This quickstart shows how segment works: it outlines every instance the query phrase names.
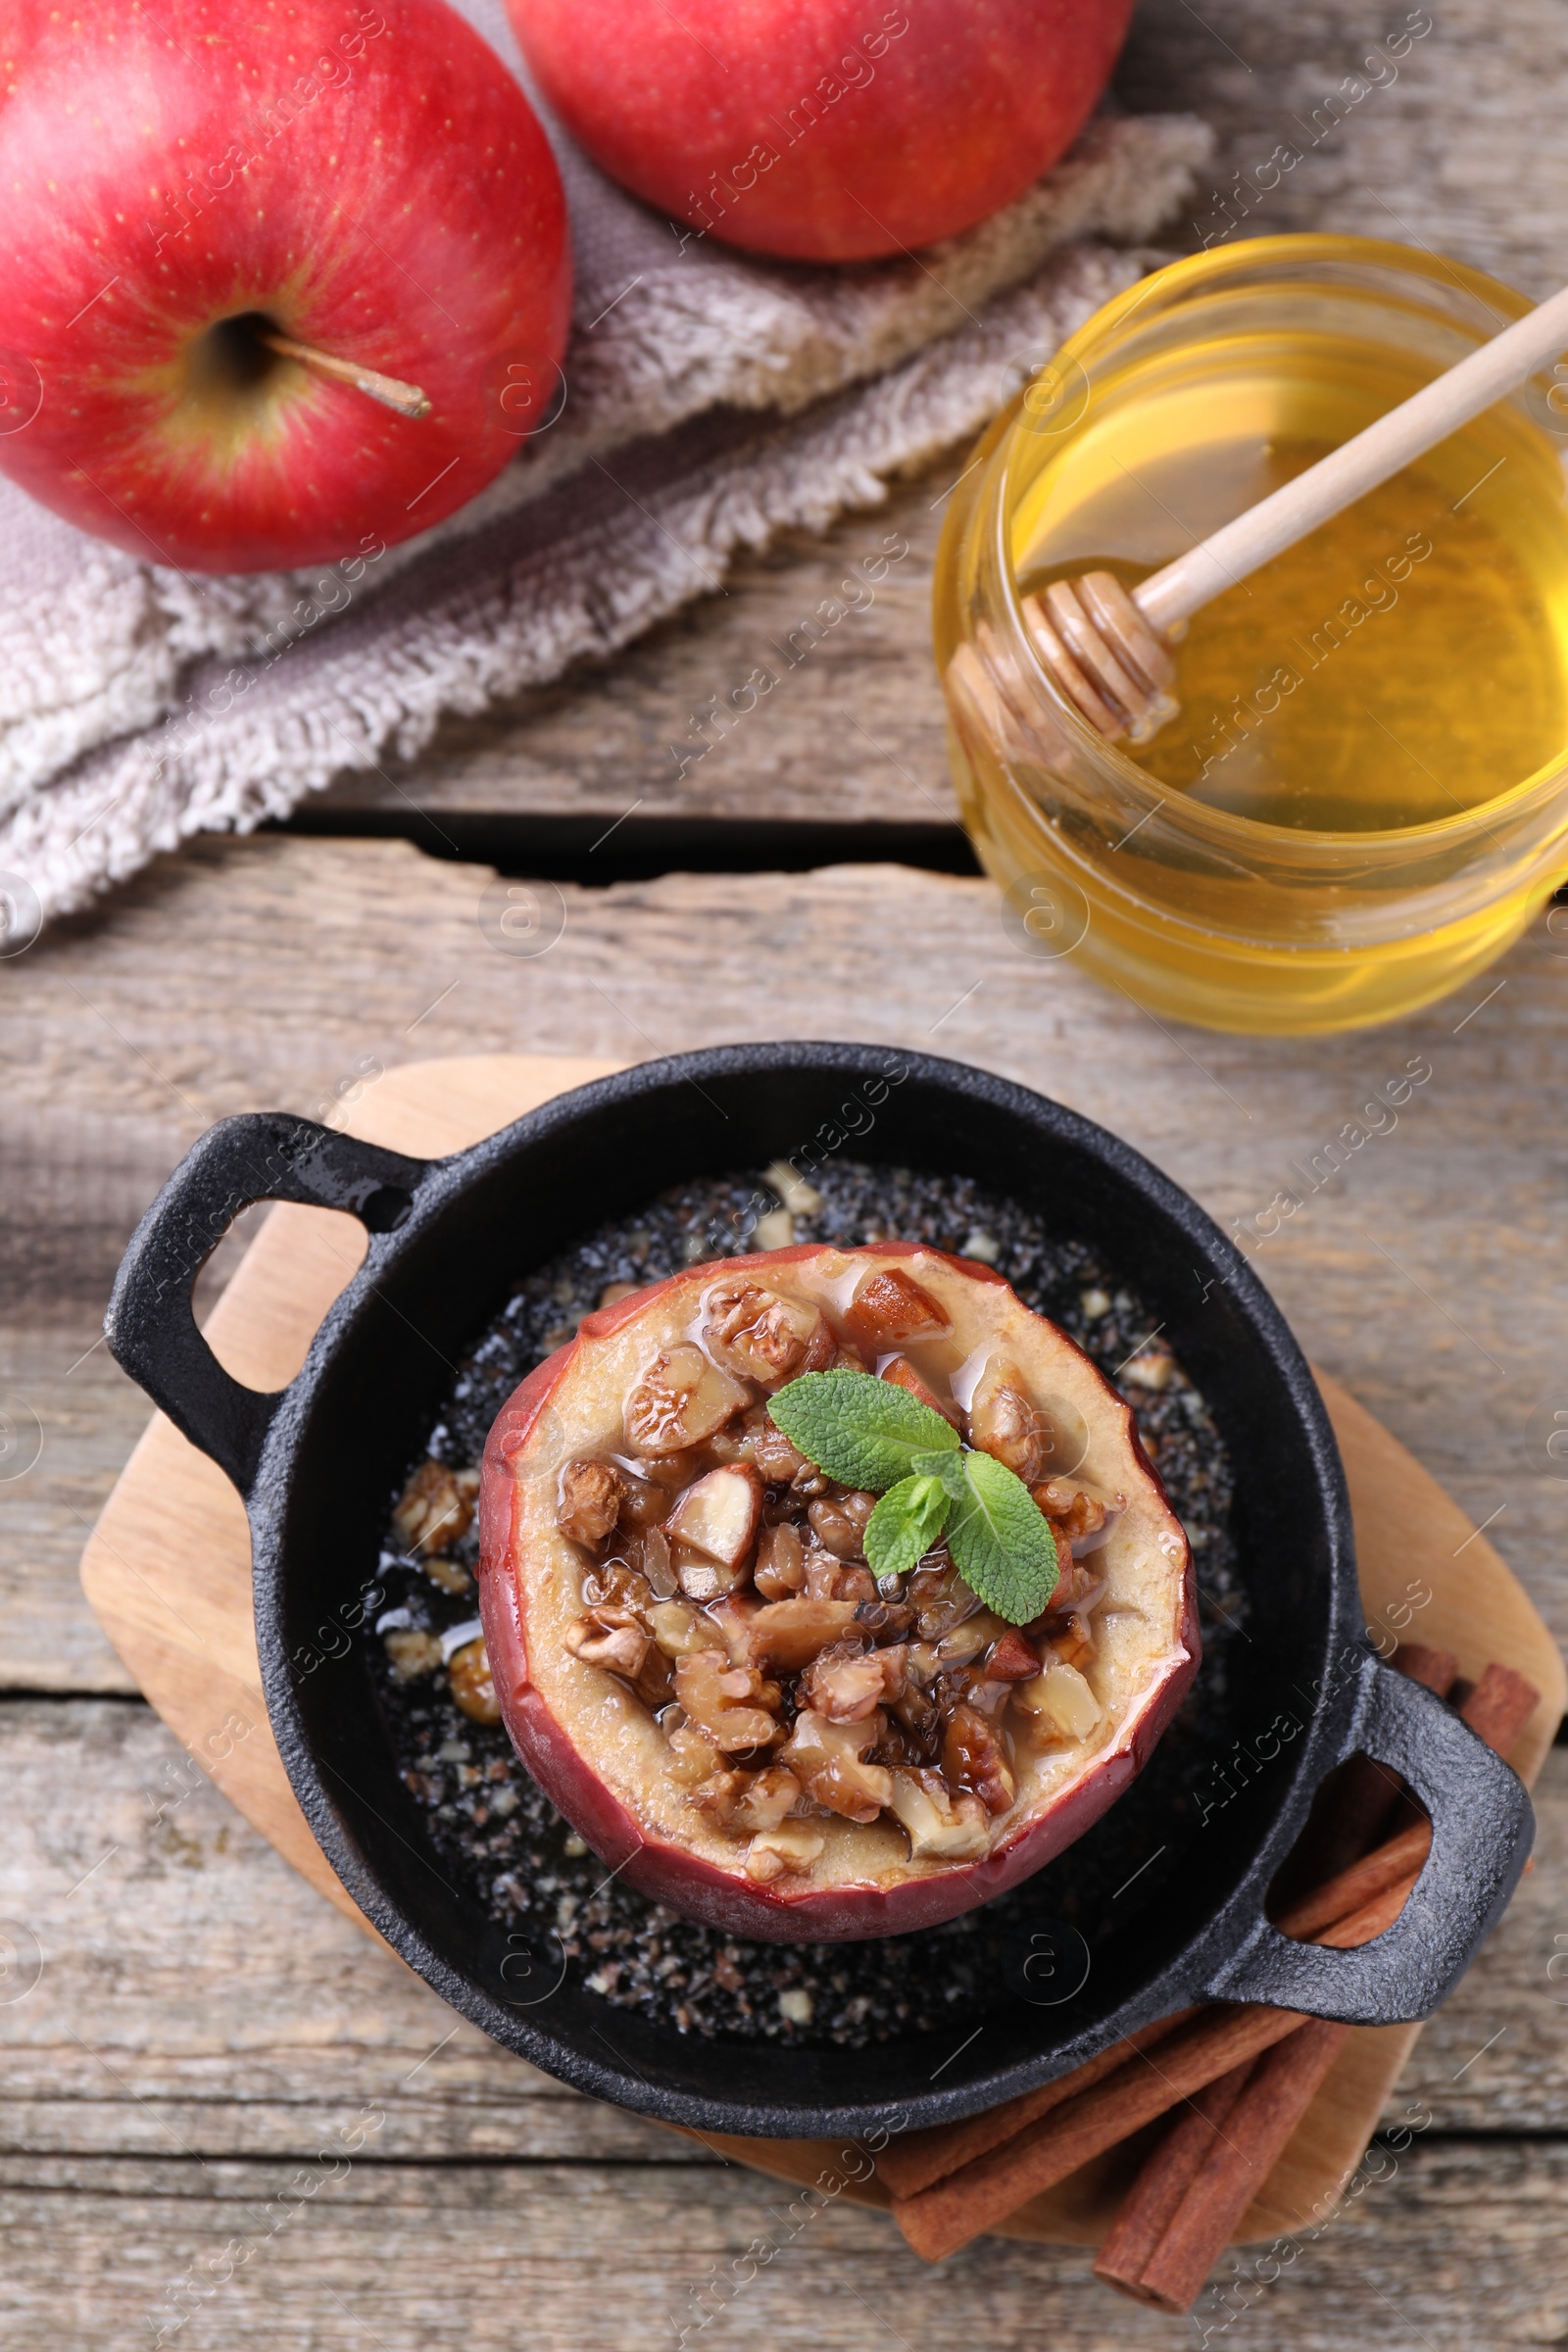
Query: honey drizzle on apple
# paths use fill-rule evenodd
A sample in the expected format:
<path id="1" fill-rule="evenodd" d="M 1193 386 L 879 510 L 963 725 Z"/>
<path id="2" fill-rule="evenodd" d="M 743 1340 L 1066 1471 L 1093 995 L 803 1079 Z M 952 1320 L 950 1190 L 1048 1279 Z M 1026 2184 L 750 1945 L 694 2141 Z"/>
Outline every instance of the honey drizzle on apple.
<path id="1" fill-rule="evenodd" d="M 618 1677 L 655 1715 L 668 1741 L 668 1770 L 712 1828 L 747 1843 L 743 1868 L 760 1885 L 811 1867 L 825 1844 L 811 1818 L 897 1819 L 917 1862 L 968 1862 L 989 1850 L 993 1823 L 1014 1803 L 1015 1740 L 1035 1747 L 1089 1737 L 1102 1712 L 1078 1667 L 1096 1654 L 1091 1616 L 1103 1589 L 1073 1555 L 1072 1542 L 1104 1530 L 1107 1505 L 1085 1489 L 1042 1475 L 1050 1433 L 1010 1365 L 944 1400 L 901 1351 L 907 1343 L 950 1328 L 945 1310 L 910 1275 L 886 1269 L 861 1276 L 840 1307 L 853 1346 L 846 1345 L 818 1306 L 738 1278 L 708 1293 L 702 1331 L 647 1365 L 627 1400 L 628 1453 L 570 1459 L 561 1470 L 557 1525 L 595 1559 L 581 1590 L 587 1608 L 564 1635 L 572 1655 Z M 1046 1615 L 1021 1631 L 991 1616 L 939 1544 L 908 1577 L 873 1582 L 861 1546 L 874 1496 L 842 1487 L 802 1456 L 768 1417 L 765 1396 L 805 1370 L 865 1367 L 867 1355 L 882 1375 L 911 1388 L 957 1422 L 964 1437 L 1025 1475 L 1058 1541 L 1062 1577 Z"/>

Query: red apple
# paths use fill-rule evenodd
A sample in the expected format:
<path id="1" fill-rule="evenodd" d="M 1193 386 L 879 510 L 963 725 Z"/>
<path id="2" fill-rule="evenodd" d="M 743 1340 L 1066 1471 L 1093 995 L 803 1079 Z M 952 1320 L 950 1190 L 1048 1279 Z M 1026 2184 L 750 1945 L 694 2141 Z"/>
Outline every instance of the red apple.
<path id="1" fill-rule="evenodd" d="M 438 521 L 479 491 L 507 463 L 558 377 L 569 314 L 569 258 L 561 179 L 539 122 L 512 74 L 445 0 L 403 0 L 385 12 L 349 0 L 103 0 L 82 17 L 42 0 L 12 0 L 0 28 L 1 335 L 14 392 L 0 466 L 47 507 L 143 558 L 199 570 L 259 570 L 368 556 Z M 418 388 L 429 411 L 410 416 L 261 340 L 272 331 L 341 363 Z"/>
<path id="2" fill-rule="evenodd" d="M 507 0 L 516 35 L 543 93 L 575 138 L 612 176 L 691 231 L 795 260 L 845 262 L 920 247 L 968 227 L 1019 195 L 1064 152 L 1092 110 L 1125 36 L 1133 0 L 921 0 L 905 8 L 868 0 Z"/>
<path id="3" fill-rule="evenodd" d="M 991 1269 L 915 1246 L 887 1241 L 853 1251 L 813 1245 L 698 1267 L 597 1312 L 514 1392 L 489 1435 L 481 1485 L 480 1602 L 494 1688 L 510 1737 L 538 1785 L 609 1866 L 648 1896 L 731 1934 L 801 1942 L 919 1931 L 993 1897 L 1038 1869 L 1091 1825 L 1139 1772 L 1197 1670 L 1199 1642 L 1190 1551 L 1123 1401 L 1065 1334 L 1031 1312 Z M 1018 1630 L 983 1610 L 943 1554 L 931 1554 L 897 1596 L 876 1589 L 860 1550 L 871 1496 L 839 1489 L 794 1451 L 765 1412 L 780 1385 L 837 1360 L 889 1375 L 956 1418 L 970 1441 L 1023 1476 L 1056 1534 L 1062 1580 L 1040 1621 Z"/>

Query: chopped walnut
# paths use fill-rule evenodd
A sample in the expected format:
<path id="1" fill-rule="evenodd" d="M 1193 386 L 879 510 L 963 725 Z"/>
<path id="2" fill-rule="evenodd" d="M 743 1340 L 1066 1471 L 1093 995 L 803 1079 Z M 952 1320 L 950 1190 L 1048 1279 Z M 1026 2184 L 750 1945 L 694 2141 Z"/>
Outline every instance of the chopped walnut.
<path id="1" fill-rule="evenodd" d="M 676 1659 L 712 1647 L 712 1629 L 701 1610 L 683 1601 L 668 1600 L 656 1603 L 650 1611 L 650 1623 L 656 1643 L 666 1656 Z"/>
<path id="2" fill-rule="evenodd" d="M 635 1681 L 642 1670 L 650 1647 L 649 1637 L 631 1611 L 612 1606 L 599 1607 L 567 1626 L 564 1639 L 567 1649 L 585 1665 L 600 1667 Z"/>
<path id="3" fill-rule="evenodd" d="M 716 1825 L 748 1837 L 776 1830 L 803 1794 L 800 1783 L 788 1769 L 775 1765 L 755 1773 L 729 1768 L 719 1770 L 694 1791 L 688 1800 Z"/>
<path id="4" fill-rule="evenodd" d="M 829 1360 L 833 1346 L 831 1333 L 819 1308 L 752 1284 L 733 1282 L 713 1288 L 707 1299 L 707 1335 L 716 1358 L 730 1370 L 772 1390 L 804 1371 L 820 1367 L 811 1357 Z"/>
<path id="5" fill-rule="evenodd" d="M 653 1603 L 653 1590 L 635 1566 L 619 1557 L 597 1564 L 584 1576 L 581 1589 L 584 1602 L 591 1609 L 608 1604 L 631 1612 L 635 1621 L 646 1626 Z"/>
<path id="6" fill-rule="evenodd" d="M 804 1549 L 798 1528 L 786 1522 L 764 1530 L 759 1544 L 753 1581 L 759 1593 L 766 1600 L 778 1600 L 802 1590 L 806 1577 Z"/>
<path id="7" fill-rule="evenodd" d="M 1098 1531 L 1104 1526 L 1107 1514 L 1106 1506 L 1100 1498 L 1060 1478 L 1050 1478 L 1032 1487 L 1032 1496 L 1042 1511 L 1052 1522 L 1061 1547 L 1075 1540 Z"/>
<path id="8" fill-rule="evenodd" d="M 810 1502 L 808 1509 L 808 1520 L 815 1541 L 842 1562 L 863 1561 L 865 1530 L 878 1499 L 875 1494 L 860 1491 L 849 1491 L 836 1496 L 819 1498 Z"/>
<path id="9" fill-rule="evenodd" d="M 953 1794 L 937 1771 L 919 1768 L 894 1772 L 891 1807 L 909 1837 L 911 1860 L 953 1861 L 977 1857 L 989 1849 L 990 1832 L 986 1811 L 974 1794 Z"/>
<path id="10" fill-rule="evenodd" d="M 458 1596 L 471 1590 L 472 1579 L 466 1569 L 459 1562 L 443 1554 L 438 1553 L 422 1557 L 421 1564 L 425 1574 L 437 1588 L 451 1595 Z"/>
<path id="11" fill-rule="evenodd" d="M 768 1884 L 790 1871 L 806 1871 L 823 1852 L 826 1840 L 822 1833 L 789 1826 L 754 1838 L 748 1850 L 745 1865 L 747 1876 L 759 1884 Z"/>
<path id="12" fill-rule="evenodd" d="M 752 1401 L 751 1393 L 737 1378 L 710 1360 L 695 1344 L 683 1343 L 655 1357 L 632 1390 L 626 1405 L 625 1422 L 628 1439 L 638 1452 L 654 1456 L 673 1454 L 699 1445 Z"/>
<path id="13" fill-rule="evenodd" d="M 975 1613 L 982 1606 L 978 1597 L 963 1581 L 945 1549 L 939 1547 L 914 1571 L 906 1591 L 906 1600 L 915 1612 L 914 1625 L 922 1641 L 936 1642 Z"/>
<path id="14" fill-rule="evenodd" d="M 892 1795 L 892 1776 L 886 1769 L 863 1760 L 884 1735 L 887 1723 L 879 1710 L 854 1723 L 836 1723 L 808 1709 L 797 1716 L 789 1741 L 780 1751 L 780 1760 L 796 1774 L 807 1796 L 845 1818 L 863 1823 L 873 1820 Z"/>
<path id="15" fill-rule="evenodd" d="M 441 1643 L 438 1638 L 427 1632 L 416 1630 L 398 1630 L 385 1635 L 385 1648 L 394 1678 L 400 1683 L 407 1683 L 435 1671 L 442 1663 Z"/>
<path id="16" fill-rule="evenodd" d="M 1041 1676 L 1018 1687 L 1013 1696 L 1046 1738 L 1078 1740 L 1088 1738 L 1099 1725 L 1102 1709 L 1088 1681 L 1077 1669 L 1052 1656 Z"/>
<path id="17" fill-rule="evenodd" d="M 731 1767 L 722 1767 L 690 1791 L 686 1801 L 715 1826 L 724 1827 L 728 1825 L 746 1786 L 747 1775 Z"/>
<path id="18" fill-rule="evenodd" d="M 791 1486 L 801 1489 L 818 1487 L 822 1482 L 821 1475 L 764 1413 L 755 1425 L 753 1458 L 760 1473 L 770 1486 Z"/>
<path id="19" fill-rule="evenodd" d="M 751 1663 L 784 1673 L 799 1672 L 829 1646 L 852 1637 L 856 1624 L 856 1610 L 853 1602 L 813 1598 L 808 1595 L 766 1604 L 750 1619 L 747 1629 L 747 1655 Z"/>
<path id="20" fill-rule="evenodd" d="M 806 1595 L 812 1600 L 858 1603 L 877 1598 L 875 1582 L 865 1566 L 838 1560 L 832 1553 L 814 1545 L 805 1554 Z"/>
<path id="21" fill-rule="evenodd" d="M 888 1267 L 866 1273 L 857 1286 L 844 1318 L 853 1340 L 877 1351 L 896 1347 L 912 1338 L 938 1334 L 951 1328 L 951 1319 L 936 1298 L 908 1273 Z"/>
<path id="22" fill-rule="evenodd" d="M 708 1781 L 720 1767 L 720 1754 L 715 1745 L 677 1707 L 662 1718 L 669 1749 L 668 1768 L 676 1780 L 688 1787 Z"/>
<path id="23" fill-rule="evenodd" d="M 1055 1431 L 1031 1398 L 1016 1367 L 1004 1357 L 989 1362 L 972 1396 L 969 1411 L 969 1432 L 972 1445 L 995 1457 L 1028 1484 L 1039 1479 L 1054 1446 Z"/>
<path id="24" fill-rule="evenodd" d="M 391 1523 L 400 1543 L 411 1552 L 444 1551 L 462 1541 L 471 1525 L 480 1477 L 475 1470 L 455 1471 L 434 1459 L 427 1459 L 413 1476 L 394 1511 Z"/>
<path id="25" fill-rule="evenodd" d="M 1012 1773 L 996 1729 L 973 1704 L 965 1700 L 955 1707 L 948 1721 L 942 1755 L 942 1769 L 949 1784 L 974 1791 L 991 1815 L 1005 1812 L 1014 1800 L 1015 1788 Z"/>
<path id="26" fill-rule="evenodd" d="M 689 1718 L 725 1753 L 769 1744 L 783 1735 L 771 1711 L 779 1705 L 782 1694 L 777 1684 L 766 1682 L 755 1667 L 733 1666 L 722 1650 L 709 1649 L 683 1655 L 676 1667 L 676 1685 L 679 1702 Z"/>
<path id="27" fill-rule="evenodd" d="M 558 1490 L 558 1526 L 568 1539 L 591 1550 L 597 1549 L 615 1529 L 621 1504 L 621 1485 L 618 1471 L 609 1461 L 578 1458 L 566 1462 L 560 1471 Z"/>
<path id="28" fill-rule="evenodd" d="M 451 1693 L 459 1708 L 473 1721 L 493 1726 L 501 1721 L 502 1713 L 485 1643 L 481 1638 L 466 1643 L 454 1652 L 448 1666 Z"/>
<path id="29" fill-rule="evenodd" d="M 800 1703 L 837 1723 L 855 1722 L 868 1718 L 883 1701 L 897 1698 L 903 1691 L 907 1651 L 903 1643 L 873 1650 L 846 1642 L 820 1653 L 802 1677 L 798 1692 Z"/>
<path id="30" fill-rule="evenodd" d="M 666 1486 L 617 1466 L 616 1473 L 620 1490 L 619 1523 L 630 1530 L 640 1532 L 652 1529 L 662 1521 L 669 1508 L 670 1494 Z"/>

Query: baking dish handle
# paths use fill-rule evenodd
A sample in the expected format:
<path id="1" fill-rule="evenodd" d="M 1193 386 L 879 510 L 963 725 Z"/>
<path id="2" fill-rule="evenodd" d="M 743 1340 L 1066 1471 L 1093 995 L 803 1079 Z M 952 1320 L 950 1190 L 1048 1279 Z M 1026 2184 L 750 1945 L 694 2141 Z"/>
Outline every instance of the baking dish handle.
<path id="1" fill-rule="evenodd" d="M 1202 1988 L 1212 1997 L 1287 2008 L 1355 2024 L 1384 2025 L 1424 2019 L 1447 1996 L 1507 1904 L 1534 1841 L 1534 1815 L 1528 1794 L 1516 1775 L 1437 1696 L 1367 1653 L 1357 1660 L 1359 1690 L 1342 1754 L 1363 1751 L 1396 1769 L 1418 1794 L 1433 1820 L 1431 1853 L 1399 1917 L 1370 1943 L 1342 1950 L 1293 1940 L 1262 1917 L 1241 1947 Z"/>
<path id="2" fill-rule="evenodd" d="M 344 1210 L 360 1218 L 373 1237 L 405 1222 L 419 1185 L 436 1162 L 409 1158 L 288 1113 L 245 1113 L 220 1121 L 193 1146 L 138 1225 L 117 1275 L 104 1325 L 111 1352 L 186 1437 L 220 1465 L 245 1497 L 253 1488 L 267 1435 L 289 1391 L 263 1394 L 238 1382 L 220 1365 L 195 1322 L 190 1292 L 198 1271 L 240 1211 L 260 1200 L 285 1200 Z"/>

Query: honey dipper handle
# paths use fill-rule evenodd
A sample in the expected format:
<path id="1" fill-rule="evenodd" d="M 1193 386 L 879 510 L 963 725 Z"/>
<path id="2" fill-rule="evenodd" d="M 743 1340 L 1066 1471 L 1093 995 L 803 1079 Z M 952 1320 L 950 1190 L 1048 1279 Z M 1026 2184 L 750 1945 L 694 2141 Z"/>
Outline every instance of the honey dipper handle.
<path id="1" fill-rule="evenodd" d="M 1339 448 L 1134 589 L 1133 602 L 1155 628 L 1165 634 L 1226 589 L 1300 539 L 1492 405 L 1550 357 L 1568 348 L 1568 290 L 1567 286 Z"/>

